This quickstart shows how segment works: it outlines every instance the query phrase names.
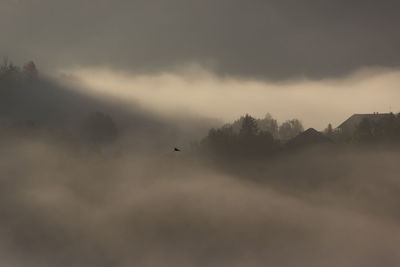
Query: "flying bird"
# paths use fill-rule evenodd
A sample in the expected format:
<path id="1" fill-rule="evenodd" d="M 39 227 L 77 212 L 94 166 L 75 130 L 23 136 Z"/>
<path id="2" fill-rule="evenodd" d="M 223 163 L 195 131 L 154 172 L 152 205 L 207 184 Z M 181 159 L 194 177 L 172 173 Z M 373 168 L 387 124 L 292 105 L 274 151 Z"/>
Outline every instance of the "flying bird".
<path id="1" fill-rule="evenodd" d="M 176 152 L 182 151 L 181 150 L 175 147 L 174 150 Z"/>

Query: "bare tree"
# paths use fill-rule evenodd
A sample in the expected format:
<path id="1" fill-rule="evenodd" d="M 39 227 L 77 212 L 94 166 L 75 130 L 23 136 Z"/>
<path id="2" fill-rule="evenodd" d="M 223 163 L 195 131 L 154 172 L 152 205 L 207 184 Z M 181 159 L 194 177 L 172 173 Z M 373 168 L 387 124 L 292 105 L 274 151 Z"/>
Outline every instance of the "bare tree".
<path id="1" fill-rule="evenodd" d="M 279 135 L 282 140 L 288 140 L 294 137 L 300 133 L 304 131 L 304 129 L 301 122 L 297 119 L 291 119 L 293 120 L 288 120 L 282 124 L 279 128 Z"/>

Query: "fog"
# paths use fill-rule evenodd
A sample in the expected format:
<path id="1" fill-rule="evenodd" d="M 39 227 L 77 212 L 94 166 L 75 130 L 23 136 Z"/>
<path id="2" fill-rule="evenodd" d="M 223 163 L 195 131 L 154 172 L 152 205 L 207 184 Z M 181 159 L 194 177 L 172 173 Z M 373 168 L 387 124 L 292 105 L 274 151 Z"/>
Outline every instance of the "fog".
<path id="1" fill-rule="evenodd" d="M 398 203 L 400 183 L 396 175 L 400 170 L 398 165 L 399 155 L 397 150 L 313 150 L 269 160 L 224 165 L 194 157 L 192 153 L 155 155 L 144 157 L 140 152 L 107 157 L 103 154 L 78 154 L 68 145 L 50 143 L 43 137 L 23 137 L 15 134 L 1 141 L 1 194 L 0 251 L 2 265 L 13 266 L 283 266 L 399 266 L 400 260 L 397 248 L 400 244 Z"/>
<path id="2" fill-rule="evenodd" d="M 129 103 L 133 100 L 160 113 L 178 114 L 182 112 L 196 114 L 203 117 L 212 118 L 217 118 L 225 122 L 230 122 L 247 113 L 260 118 L 269 112 L 281 122 L 291 118 L 300 118 L 306 127 L 312 127 L 322 130 L 330 123 L 336 127 L 348 117 L 355 113 L 388 112 L 398 112 L 399 101 L 400 97 L 398 87 L 400 80 L 400 73 L 398 69 L 382 68 L 374 68 L 360 69 L 344 78 L 334 79 L 311 80 L 304 77 L 290 79 L 280 82 L 255 80 L 251 79 L 237 79 L 233 77 L 222 78 L 207 69 L 197 65 L 191 65 L 183 68 L 176 69 L 157 75 L 133 75 L 128 72 L 118 71 L 107 68 L 81 68 L 59 71 L 62 73 L 71 75 L 88 86 L 85 92 L 110 99 L 116 99 Z"/>

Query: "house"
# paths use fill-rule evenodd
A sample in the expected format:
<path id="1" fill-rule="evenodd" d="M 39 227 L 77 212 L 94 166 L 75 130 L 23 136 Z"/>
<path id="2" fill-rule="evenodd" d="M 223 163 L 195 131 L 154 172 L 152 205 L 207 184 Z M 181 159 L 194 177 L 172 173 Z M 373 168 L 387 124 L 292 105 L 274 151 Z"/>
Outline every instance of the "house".
<path id="1" fill-rule="evenodd" d="M 312 145 L 325 144 L 332 144 L 333 142 L 331 139 L 322 133 L 312 128 L 310 128 L 305 131 L 301 133 L 287 142 L 286 146 L 290 148 L 297 148 L 304 147 Z"/>
<path id="2" fill-rule="evenodd" d="M 355 131 L 362 120 L 367 119 L 372 123 L 377 123 L 383 119 L 390 118 L 393 116 L 393 113 L 373 113 L 371 114 L 354 114 L 346 120 L 335 129 L 335 133 L 339 134 L 343 136 L 348 136 L 348 137 L 352 136 Z"/>

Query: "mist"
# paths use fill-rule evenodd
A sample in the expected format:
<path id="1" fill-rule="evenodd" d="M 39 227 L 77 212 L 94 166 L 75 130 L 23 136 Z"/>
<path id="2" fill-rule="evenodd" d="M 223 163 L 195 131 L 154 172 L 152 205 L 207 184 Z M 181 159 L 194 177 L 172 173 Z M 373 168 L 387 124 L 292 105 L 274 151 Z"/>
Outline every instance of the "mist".
<path id="1" fill-rule="evenodd" d="M 322 130 L 330 123 L 336 127 L 347 117 L 355 113 L 382 112 L 398 112 L 400 74 L 398 69 L 378 68 L 362 69 L 350 74 L 346 78 L 313 80 L 302 77 L 290 79 L 280 82 L 256 80 L 252 79 L 237 79 L 233 77 L 221 78 L 209 70 L 197 65 L 191 65 L 157 75 L 132 75 L 128 72 L 118 71 L 107 68 L 93 68 L 64 70 L 60 73 L 68 73 L 88 86 L 86 92 L 98 96 L 124 101 L 128 103 L 133 100 L 157 112 L 164 114 L 178 114 L 183 110 L 187 113 L 208 118 L 217 118 L 226 123 L 232 121 L 244 114 L 248 113 L 260 118 L 269 112 L 281 122 L 294 117 L 301 119 L 305 126 Z"/>
<path id="2" fill-rule="evenodd" d="M 344 153 L 305 151 L 298 154 L 269 161 L 236 164 L 223 168 L 187 154 L 165 154 L 160 156 L 122 155 L 110 158 L 97 154 L 78 155 L 67 146 L 55 145 L 40 137 L 14 140 L 10 138 L 1 142 L 1 236 L 0 247 L 3 265 L 18 266 L 258 266 L 397 266 L 400 260 L 397 250 L 400 240 L 398 221 L 400 217 L 397 208 L 400 186 L 397 176 L 399 152 L 367 150 L 357 152 L 352 150 Z"/>

